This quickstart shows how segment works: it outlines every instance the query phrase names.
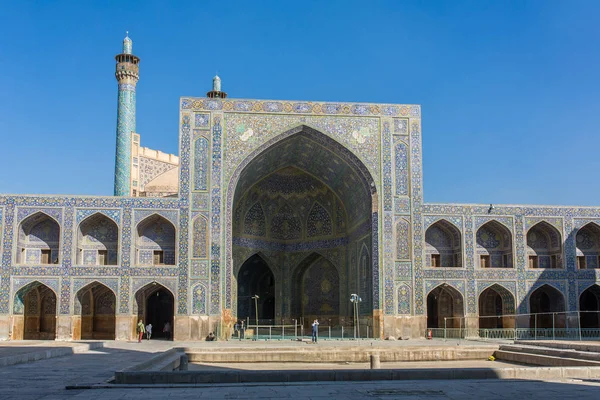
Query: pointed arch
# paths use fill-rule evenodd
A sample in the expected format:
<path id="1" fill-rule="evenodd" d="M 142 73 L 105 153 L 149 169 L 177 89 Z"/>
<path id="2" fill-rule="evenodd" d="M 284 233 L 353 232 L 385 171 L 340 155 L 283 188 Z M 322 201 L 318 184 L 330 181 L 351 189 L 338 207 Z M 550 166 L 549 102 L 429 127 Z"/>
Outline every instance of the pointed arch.
<path id="1" fill-rule="evenodd" d="M 531 317 L 531 327 L 544 328 L 551 328 L 553 325 L 552 316 L 550 313 L 564 312 L 566 310 L 564 294 L 560 290 L 549 284 L 544 284 L 532 291 L 529 297 L 529 312 L 533 314 L 542 314 Z M 563 319 L 559 318 L 554 324 L 555 327 L 561 325 L 561 320 L 565 320 L 563 315 Z"/>
<path id="2" fill-rule="evenodd" d="M 427 328 L 461 328 L 464 324 L 462 320 L 464 316 L 464 303 L 462 294 L 455 288 L 445 283 L 437 286 L 430 291 L 427 296 Z"/>
<path id="3" fill-rule="evenodd" d="M 38 281 L 34 281 L 21 287 L 15 294 L 13 309 L 14 313 L 18 316 L 23 316 L 13 318 L 13 340 L 27 340 L 31 339 L 38 340 L 54 340 L 56 336 L 57 296 L 55 291 L 50 287 Z"/>
<path id="4" fill-rule="evenodd" d="M 579 307 L 581 319 L 580 323 L 582 329 L 596 329 L 600 328 L 600 285 L 594 283 L 584 290 L 579 297 Z M 582 334 L 588 337 L 587 332 L 583 331 Z"/>
<path id="5" fill-rule="evenodd" d="M 308 237 L 316 237 L 329 236 L 333 234 L 332 219 L 329 213 L 319 202 L 315 201 L 312 206 L 308 215 L 306 223 L 306 229 Z"/>
<path id="6" fill-rule="evenodd" d="M 462 242 L 460 230 L 452 223 L 445 219 L 439 219 L 428 227 L 425 233 L 426 251 L 426 257 L 427 265 L 434 267 L 462 267 Z"/>
<path id="7" fill-rule="evenodd" d="M 504 317 L 514 315 L 516 310 L 515 305 L 515 299 L 512 293 L 502 285 L 495 283 L 481 291 L 479 298 L 479 325 L 480 329 L 514 328 L 514 321 L 513 317 Z"/>
<path id="8" fill-rule="evenodd" d="M 258 319 L 270 324 L 275 317 L 275 276 L 272 269 L 264 258 L 260 254 L 256 253 L 248 258 L 239 269 L 237 278 L 238 286 L 238 316 L 242 319 L 250 318 L 255 320 L 258 311 Z M 259 296 L 255 303 L 252 301 L 255 295 Z"/>
<path id="9" fill-rule="evenodd" d="M 60 223 L 53 217 L 42 211 L 38 211 L 29 216 L 21 221 L 19 225 L 18 232 L 16 262 L 20 264 L 36 265 L 43 264 L 58 264 L 59 262 L 61 239 L 61 230 Z"/>
<path id="10" fill-rule="evenodd" d="M 562 258 L 562 237 L 557 228 L 545 221 L 541 221 L 531 227 L 527 232 L 527 252 L 529 259 L 529 268 L 562 268 L 563 263 Z"/>
<path id="11" fill-rule="evenodd" d="M 79 326 L 74 329 L 74 336 L 79 333 L 78 337 L 73 338 L 77 340 L 82 339 L 90 339 L 115 340 L 116 316 L 116 294 L 113 289 L 98 281 L 93 281 L 79 290 L 75 295 L 75 315 L 79 315 L 80 319 L 76 322 Z"/>
<path id="12" fill-rule="evenodd" d="M 244 234 L 252 236 L 262 237 L 266 236 L 266 218 L 261 203 L 257 201 L 249 208 L 244 217 L 243 230 L 244 228 Z"/>
<path id="13" fill-rule="evenodd" d="M 493 219 L 479 227 L 476 233 L 477 253 L 479 257 L 479 268 L 513 268 L 513 248 L 511 231 L 503 224 Z"/>
<path id="14" fill-rule="evenodd" d="M 340 307 L 340 297 L 339 274 L 334 264 L 328 259 L 317 252 L 313 252 L 307 256 L 293 269 L 292 276 L 292 314 L 310 320 L 323 317 L 332 318 L 332 321 L 336 322 L 339 315 Z"/>
<path id="15" fill-rule="evenodd" d="M 76 263 L 79 265 L 117 265 L 119 242 L 119 229 L 117 224 L 114 220 L 103 213 L 97 212 L 82 220 L 77 229 L 77 246 Z"/>
<path id="16" fill-rule="evenodd" d="M 193 243 L 192 256 L 195 258 L 208 258 L 208 220 L 204 216 L 200 214 L 194 218 L 192 226 L 193 232 L 192 237 Z"/>
<path id="17" fill-rule="evenodd" d="M 176 237 L 176 229 L 172 222 L 158 214 L 153 214 L 140 221 L 136 228 L 136 260 L 138 265 L 175 265 Z"/>
<path id="18" fill-rule="evenodd" d="M 576 252 L 578 269 L 593 269 L 600 268 L 600 226 L 594 222 L 590 222 L 578 229 L 576 236 Z"/>
<path id="19" fill-rule="evenodd" d="M 133 322 L 132 331 L 135 331 L 135 325 L 140 321 L 147 325 L 152 323 L 153 329 L 153 337 L 161 337 L 171 341 L 176 333 L 174 329 L 175 300 L 175 296 L 171 289 L 154 281 L 146 284 L 135 292 L 135 303 L 134 312 L 137 312 L 137 320 Z M 168 330 L 166 330 L 167 326 L 168 323 Z"/>
<path id="20" fill-rule="evenodd" d="M 359 285 L 367 283 L 371 292 L 364 295 L 361 307 L 366 306 L 365 297 L 372 298 L 365 317 L 373 318 L 373 309 L 379 310 L 379 288 L 378 231 L 380 223 L 378 212 L 379 203 L 376 199 L 377 187 L 368 169 L 356 155 L 327 135 L 305 125 L 301 125 L 265 141 L 257 147 L 251 147 L 246 157 L 238 164 L 243 156 L 237 154 L 230 163 L 237 166 L 228 182 L 227 199 L 225 220 L 233 222 L 226 225 L 226 241 L 232 245 L 226 247 L 226 273 L 224 286 L 233 290 L 225 295 L 225 308 L 231 307 L 236 285 L 230 283 L 235 277 L 233 263 L 244 259 L 239 254 L 248 255 L 247 249 L 258 250 L 267 250 L 281 257 L 294 256 L 301 252 L 318 252 L 323 249 L 335 249 L 340 253 L 339 260 L 353 267 L 331 264 L 337 273 L 336 295 L 341 298 L 343 291 L 360 290 Z M 243 224 L 246 211 L 260 200 L 266 219 L 267 236 L 263 237 L 245 237 Z M 356 268 L 362 242 L 368 245 L 368 282 L 358 282 L 356 278 L 360 271 Z M 281 300 L 282 317 L 290 321 L 300 314 L 291 308 L 302 309 L 302 303 L 298 305 L 296 296 L 289 302 L 284 296 Z M 281 285 L 283 292 L 302 293 L 302 287 L 296 287 L 298 280 L 291 279 L 294 283 Z M 339 308 L 339 313 L 332 321 L 348 316 L 348 307 L 344 301 Z M 323 287 L 329 290 L 331 282 L 328 278 Z M 266 134 L 252 138 L 263 142 Z M 312 269 L 308 268 L 303 276 L 311 276 Z M 301 276 L 296 268 L 292 275 Z M 278 175 L 277 179 L 269 179 L 273 175 Z M 320 218 L 312 217 L 320 213 Z M 275 185 L 280 182 L 286 185 Z M 328 213 L 323 213 L 321 207 Z"/>

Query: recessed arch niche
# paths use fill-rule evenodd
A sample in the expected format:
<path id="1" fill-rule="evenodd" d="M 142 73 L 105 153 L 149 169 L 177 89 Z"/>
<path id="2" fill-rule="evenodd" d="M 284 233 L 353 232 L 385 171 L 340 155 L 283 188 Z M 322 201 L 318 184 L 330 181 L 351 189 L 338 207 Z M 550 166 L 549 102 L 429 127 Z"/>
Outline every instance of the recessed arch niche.
<path id="1" fill-rule="evenodd" d="M 345 301 L 337 300 L 315 314 L 312 307 L 297 307 L 303 300 L 296 298 L 302 291 L 297 287 L 305 275 L 315 280 L 314 285 L 330 291 L 336 290 L 338 299 L 344 299 L 352 293 L 358 293 L 363 299 L 360 310 L 361 317 L 372 322 L 373 310 L 379 308 L 379 288 L 378 251 L 372 251 L 377 244 L 377 205 L 375 184 L 365 165 L 346 148 L 323 133 L 306 126 L 299 126 L 273 139 L 257 149 L 236 169 L 228 187 L 228 201 L 230 205 L 232 224 L 228 231 L 232 254 L 226 259 L 243 261 L 244 257 L 237 254 L 268 253 L 269 259 L 279 267 L 273 269 L 275 288 L 275 318 L 278 323 L 289 323 L 309 316 L 302 313 L 311 308 L 311 317 L 321 315 L 341 324 L 352 320 L 352 307 Z M 298 276 L 300 265 L 323 251 L 334 256 L 321 258 L 332 265 L 323 276 L 311 272 L 310 267 Z M 232 298 L 239 297 L 244 277 L 233 273 L 230 263 L 227 277 L 234 280 Z M 363 247 L 367 248 L 364 267 L 359 266 Z M 337 277 L 330 273 L 335 270 Z"/>

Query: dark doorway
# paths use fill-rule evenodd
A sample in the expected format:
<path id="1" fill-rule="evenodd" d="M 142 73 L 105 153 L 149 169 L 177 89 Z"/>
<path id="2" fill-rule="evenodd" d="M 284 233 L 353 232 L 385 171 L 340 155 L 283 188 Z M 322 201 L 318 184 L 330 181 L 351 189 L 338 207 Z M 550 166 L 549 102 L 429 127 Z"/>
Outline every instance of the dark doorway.
<path id="1" fill-rule="evenodd" d="M 443 284 L 432 290 L 427 297 L 427 328 L 460 328 L 464 326 L 462 319 L 464 316 L 463 296 L 455 289 L 447 284 Z"/>
<path id="2" fill-rule="evenodd" d="M 581 294 L 580 298 L 581 324 L 581 328 L 590 329 L 596 329 L 600 327 L 600 286 L 596 285 L 592 285 Z"/>
<path id="3" fill-rule="evenodd" d="M 564 315 L 553 315 L 552 313 L 565 312 L 565 302 L 562 293 L 556 289 L 548 285 L 543 285 L 534 291 L 530 297 L 530 312 L 538 315 L 532 315 L 530 318 L 530 327 L 535 328 L 563 328 L 565 325 L 565 319 Z"/>
<path id="4" fill-rule="evenodd" d="M 146 324 L 152 324 L 153 328 L 153 338 L 161 338 L 170 340 L 172 339 L 174 308 L 174 300 L 172 294 L 163 288 L 162 287 L 149 295 L 147 299 L 146 316 Z M 171 332 L 163 332 L 164 328 L 168 322 L 171 328 Z"/>
<path id="5" fill-rule="evenodd" d="M 246 320 L 249 317 L 249 324 L 254 324 L 256 319 L 256 308 L 258 308 L 258 313 L 259 323 L 264 324 L 273 324 L 275 316 L 275 281 L 273 273 L 265 261 L 257 253 L 245 261 L 238 273 L 238 318 Z M 252 296 L 259 295 L 256 303 Z"/>

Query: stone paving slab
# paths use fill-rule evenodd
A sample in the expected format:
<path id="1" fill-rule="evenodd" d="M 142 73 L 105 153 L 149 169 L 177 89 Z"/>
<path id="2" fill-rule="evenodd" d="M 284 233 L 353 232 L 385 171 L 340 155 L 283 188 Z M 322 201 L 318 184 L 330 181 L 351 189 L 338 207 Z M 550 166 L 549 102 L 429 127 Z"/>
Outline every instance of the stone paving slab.
<path id="1" fill-rule="evenodd" d="M 75 390 L 38 398 L 45 400 L 70 399 L 92 399 L 104 400 L 113 399 L 154 400 L 177 399 L 181 400 L 202 399 L 218 400 L 231 399 L 256 399 L 371 400 L 376 399 L 443 400 L 447 399 L 456 400 L 508 399 L 548 400 L 597 399 L 600 392 L 600 380 L 587 380 L 568 379 L 564 380 L 458 380 L 403 381 L 339 382 L 312 382 L 289 384 L 245 384 L 151 389 L 146 387 L 131 389 L 117 389 Z M 10 399 L 0 394 L 0 400 Z"/>
<path id="2" fill-rule="evenodd" d="M 104 344 L 102 341 L 80 342 L 66 342 L 44 341 L 12 341 L 10 342 L 4 342 L 0 344 L 0 366 L 7 366 L 58 357 L 62 357 L 85 352 L 94 349 L 102 348 Z"/>

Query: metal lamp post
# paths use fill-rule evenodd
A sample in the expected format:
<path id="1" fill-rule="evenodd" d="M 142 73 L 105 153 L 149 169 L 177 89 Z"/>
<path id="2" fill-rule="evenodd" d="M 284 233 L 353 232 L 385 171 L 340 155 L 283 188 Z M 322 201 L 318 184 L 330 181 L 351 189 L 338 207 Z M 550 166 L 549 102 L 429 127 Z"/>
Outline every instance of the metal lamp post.
<path id="1" fill-rule="evenodd" d="M 350 300 L 353 304 L 354 320 L 354 338 L 360 337 L 359 324 L 359 310 L 358 305 L 362 300 L 358 294 L 351 294 Z"/>
<path id="2" fill-rule="evenodd" d="M 258 307 L 257 302 L 259 298 L 259 296 L 258 295 L 254 295 L 252 298 L 255 302 L 255 317 L 257 329 L 258 332 Z"/>

